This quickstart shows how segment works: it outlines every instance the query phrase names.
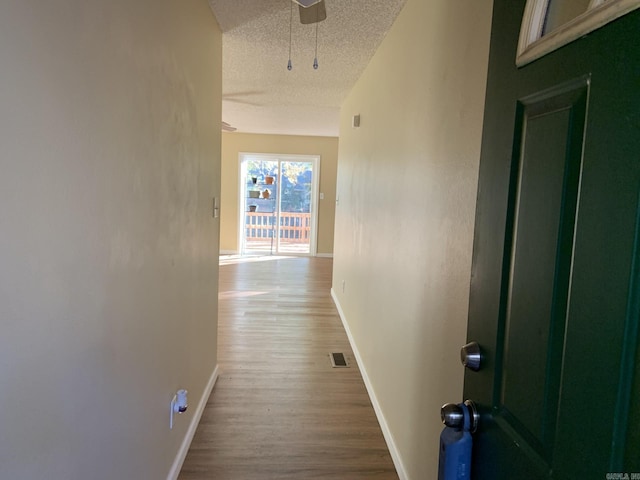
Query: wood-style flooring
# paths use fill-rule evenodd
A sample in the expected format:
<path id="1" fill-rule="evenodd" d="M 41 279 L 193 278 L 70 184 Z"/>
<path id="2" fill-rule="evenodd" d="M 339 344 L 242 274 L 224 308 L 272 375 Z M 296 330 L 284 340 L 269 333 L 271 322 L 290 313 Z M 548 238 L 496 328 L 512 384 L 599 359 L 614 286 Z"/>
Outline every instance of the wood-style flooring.
<path id="1" fill-rule="evenodd" d="M 219 351 L 220 376 L 209 399 L 180 475 L 179 480 L 211 479 L 222 480 L 284 479 L 383 480 L 398 478 L 344 330 L 330 295 L 332 260 L 324 258 L 263 258 L 220 266 Z M 344 352 L 352 368 L 331 368 L 329 352 Z"/>

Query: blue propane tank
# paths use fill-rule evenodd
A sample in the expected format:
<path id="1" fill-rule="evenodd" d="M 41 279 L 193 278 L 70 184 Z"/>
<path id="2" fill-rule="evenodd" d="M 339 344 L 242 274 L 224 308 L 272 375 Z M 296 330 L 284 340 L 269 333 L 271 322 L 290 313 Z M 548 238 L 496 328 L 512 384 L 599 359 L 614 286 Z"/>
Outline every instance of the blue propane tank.
<path id="1" fill-rule="evenodd" d="M 441 415 L 445 427 L 440 436 L 439 475 L 437 480 L 470 480 L 472 451 L 472 438 L 471 431 L 475 429 L 476 419 L 470 404 L 447 404 L 442 407 Z"/>

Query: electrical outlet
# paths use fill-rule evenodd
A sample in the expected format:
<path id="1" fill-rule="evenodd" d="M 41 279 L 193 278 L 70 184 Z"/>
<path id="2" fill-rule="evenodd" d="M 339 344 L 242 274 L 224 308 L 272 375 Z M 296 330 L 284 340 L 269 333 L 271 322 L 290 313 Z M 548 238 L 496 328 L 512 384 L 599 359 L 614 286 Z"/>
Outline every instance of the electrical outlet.
<path id="1" fill-rule="evenodd" d="M 188 405 L 187 398 L 188 390 L 181 389 L 176 392 L 172 399 L 170 403 L 170 419 L 169 426 L 171 430 L 173 428 L 174 418 L 174 414 L 181 414 L 187 411 Z"/>
<path id="2" fill-rule="evenodd" d="M 171 430 L 173 427 L 174 414 L 175 412 L 177 399 L 177 395 L 174 395 L 170 403 L 170 419 L 169 426 Z"/>

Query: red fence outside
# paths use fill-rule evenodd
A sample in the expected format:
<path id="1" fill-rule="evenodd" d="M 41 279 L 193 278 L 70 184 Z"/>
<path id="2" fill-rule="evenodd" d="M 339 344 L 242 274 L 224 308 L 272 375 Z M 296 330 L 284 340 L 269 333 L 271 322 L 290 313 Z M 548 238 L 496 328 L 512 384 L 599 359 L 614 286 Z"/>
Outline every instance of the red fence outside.
<path id="1" fill-rule="evenodd" d="M 311 217 L 310 213 L 294 213 L 280 212 L 280 243 L 299 243 L 308 244 L 310 241 Z M 276 214 L 268 212 L 263 213 L 259 212 L 245 212 L 245 239 L 248 244 L 255 241 L 263 242 L 272 238 L 275 238 Z"/>

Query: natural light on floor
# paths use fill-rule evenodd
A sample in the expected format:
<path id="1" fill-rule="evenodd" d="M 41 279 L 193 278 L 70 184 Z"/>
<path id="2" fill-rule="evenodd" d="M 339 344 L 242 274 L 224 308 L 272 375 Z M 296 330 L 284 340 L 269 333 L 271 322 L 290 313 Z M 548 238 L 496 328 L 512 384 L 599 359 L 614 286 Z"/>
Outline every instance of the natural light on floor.
<path id="1" fill-rule="evenodd" d="M 265 256 L 259 255 L 241 255 L 235 254 L 233 255 L 220 255 L 219 260 L 219 265 L 224 265 L 241 263 L 270 261 L 282 259 L 293 258 L 297 258 L 290 256 L 266 255 Z"/>

